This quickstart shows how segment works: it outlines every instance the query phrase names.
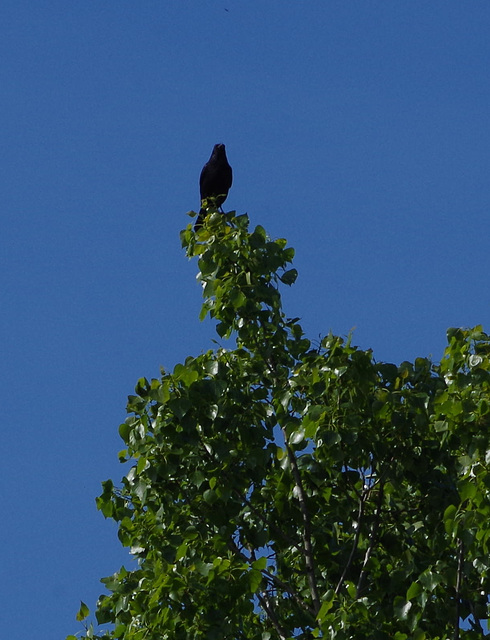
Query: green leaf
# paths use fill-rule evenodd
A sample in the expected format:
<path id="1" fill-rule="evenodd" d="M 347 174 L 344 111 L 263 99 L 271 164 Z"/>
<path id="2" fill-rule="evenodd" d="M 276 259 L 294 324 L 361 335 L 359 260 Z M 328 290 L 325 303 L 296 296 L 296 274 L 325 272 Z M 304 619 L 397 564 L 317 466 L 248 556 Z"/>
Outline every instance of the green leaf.
<path id="1" fill-rule="evenodd" d="M 357 598 L 357 589 L 355 585 L 351 582 L 347 582 L 346 585 L 349 596 L 353 599 Z"/>
<path id="2" fill-rule="evenodd" d="M 230 301 L 234 309 L 239 309 L 245 305 L 247 301 L 247 299 L 243 292 L 238 289 L 233 289 L 230 295 Z"/>
<path id="3" fill-rule="evenodd" d="M 213 504 L 218 500 L 218 497 L 215 491 L 211 489 L 209 489 L 205 491 L 203 495 L 204 499 L 207 503 L 212 505 Z"/>
<path id="4" fill-rule="evenodd" d="M 434 424 L 435 431 L 438 432 L 443 432 L 448 430 L 449 426 L 448 422 L 446 421 L 436 421 Z"/>
<path id="5" fill-rule="evenodd" d="M 333 601 L 334 599 L 335 593 L 333 589 L 329 589 L 324 596 L 322 604 L 318 613 L 316 619 L 321 622 L 329 611 L 330 611 L 333 605 Z"/>
<path id="6" fill-rule="evenodd" d="M 188 547 L 188 546 L 187 542 L 183 542 L 178 548 L 176 554 L 175 560 L 176 562 L 185 557 Z"/>
<path id="7" fill-rule="evenodd" d="M 259 588 L 262 582 L 262 575 L 260 571 L 252 570 L 248 572 L 249 586 L 251 593 L 255 593 Z"/>
<path id="8" fill-rule="evenodd" d="M 252 561 L 252 565 L 251 565 L 254 570 L 261 571 L 265 569 L 266 569 L 267 563 L 267 559 L 264 555 L 253 562 Z"/>
<path id="9" fill-rule="evenodd" d="M 455 505 L 451 504 L 445 509 L 443 516 L 443 521 L 450 521 L 454 520 L 454 518 L 457 512 L 457 508 Z"/>
<path id="10" fill-rule="evenodd" d="M 342 441 L 341 440 L 341 436 L 338 432 L 332 431 L 326 431 L 322 433 L 322 439 L 323 443 L 327 446 L 332 446 L 337 444 Z"/>
<path id="11" fill-rule="evenodd" d="M 425 589 L 429 591 L 433 591 L 436 586 L 441 582 L 441 577 L 432 570 L 428 569 L 420 575 L 419 580 Z"/>
<path id="12" fill-rule="evenodd" d="M 81 600 L 79 610 L 76 616 L 77 621 L 82 621 L 87 618 L 90 613 L 88 606 L 82 601 Z"/>
<path id="13" fill-rule="evenodd" d="M 192 405 L 188 398 L 184 397 L 177 397 L 177 398 L 170 400 L 168 404 L 171 411 L 177 418 L 182 419 L 187 413 L 190 409 Z"/>
<path id="14" fill-rule="evenodd" d="M 406 599 L 399 596 L 396 596 L 394 600 L 394 612 L 397 618 L 402 621 L 407 619 L 410 610 L 412 606 L 411 602 L 406 600 Z"/>
<path id="15" fill-rule="evenodd" d="M 129 442 L 129 436 L 131 431 L 131 427 L 130 425 L 126 423 L 122 423 L 119 427 L 119 435 L 127 445 Z"/>
<path id="16" fill-rule="evenodd" d="M 421 584 L 417 582 L 412 582 L 412 583 L 407 591 L 406 595 L 406 599 L 407 601 L 411 600 L 421 594 L 423 590 L 423 588 Z"/>
<path id="17" fill-rule="evenodd" d="M 296 269 L 291 269 L 285 272 L 284 272 L 280 278 L 280 279 L 284 284 L 288 285 L 292 285 L 296 280 L 298 276 L 298 273 Z"/>
<path id="18" fill-rule="evenodd" d="M 192 474 L 190 478 L 193 484 L 198 488 L 199 488 L 206 478 L 205 474 L 200 470 L 195 470 Z"/>
<path id="19" fill-rule="evenodd" d="M 139 458 L 136 469 L 137 474 L 141 474 L 149 465 L 149 461 L 143 456 Z"/>
<path id="20" fill-rule="evenodd" d="M 298 444 L 304 440 L 305 436 L 305 434 L 304 429 L 300 428 L 296 428 L 291 434 L 289 438 L 289 443 L 293 445 L 294 445 Z"/>
<path id="21" fill-rule="evenodd" d="M 477 488 L 473 482 L 469 479 L 466 479 L 458 484 L 458 489 L 460 496 L 461 501 L 464 501 L 468 499 L 474 498 L 477 493 Z"/>

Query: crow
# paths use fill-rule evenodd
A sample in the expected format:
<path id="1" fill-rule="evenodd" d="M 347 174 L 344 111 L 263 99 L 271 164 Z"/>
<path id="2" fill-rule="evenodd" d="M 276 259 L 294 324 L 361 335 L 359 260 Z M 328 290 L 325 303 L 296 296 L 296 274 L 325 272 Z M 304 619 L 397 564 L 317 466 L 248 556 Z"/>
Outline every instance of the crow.
<path id="1" fill-rule="evenodd" d="M 204 166 L 200 175 L 200 188 L 201 206 L 203 200 L 209 198 L 215 198 L 216 207 L 220 207 L 225 201 L 232 183 L 232 169 L 227 160 L 224 144 L 216 144 L 208 161 Z M 201 227 L 207 210 L 201 207 L 194 228 L 195 232 Z"/>

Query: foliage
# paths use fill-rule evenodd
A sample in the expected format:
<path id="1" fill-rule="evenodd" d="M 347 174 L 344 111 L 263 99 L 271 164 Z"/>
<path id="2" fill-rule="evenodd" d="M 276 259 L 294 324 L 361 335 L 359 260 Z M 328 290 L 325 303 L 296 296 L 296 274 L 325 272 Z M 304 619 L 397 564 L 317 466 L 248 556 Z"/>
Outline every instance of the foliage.
<path id="1" fill-rule="evenodd" d="M 98 623 L 111 629 L 98 634 L 88 626 L 84 637 L 132 640 L 192 639 L 221 640 L 265 640 L 278 638 L 395 639 L 477 638 L 482 635 L 490 583 L 490 340 L 481 328 L 448 330 L 448 347 L 439 365 L 424 358 L 398 365 L 376 362 L 372 354 L 331 333 L 313 346 L 296 319 L 286 319 L 281 307 L 279 283 L 292 284 L 298 275 L 289 266 L 295 252 L 281 239 L 272 241 L 261 226 L 249 233 L 247 217 L 213 212 L 196 234 L 189 225 L 181 237 L 189 257 L 197 256 L 204 299 L 202 315 L 215 319 L 218 336 L 235 339 L 234 348 L 218 348 L 187 360 L 154 380 L 140 379 L 128 404 L 129 417 L 119 430 L 126 447 L 119 458 L 135 462 L 119 489 L 108 479 L 96 504 L 104 515 L 119 522 L 119 538 L 138 560 L 137 568 L 122 570 L 102 580 L 109 593 L 100 597 L 96 613 Z M 471 629 L 459 630 L 458 620 L 470 617 Z"/>

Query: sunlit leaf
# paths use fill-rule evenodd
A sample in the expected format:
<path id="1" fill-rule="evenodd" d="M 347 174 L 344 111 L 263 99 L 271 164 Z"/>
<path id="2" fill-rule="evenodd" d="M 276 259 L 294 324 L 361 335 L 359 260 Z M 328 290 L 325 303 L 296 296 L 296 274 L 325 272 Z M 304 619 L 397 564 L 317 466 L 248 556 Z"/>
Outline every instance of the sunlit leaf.
<path id="1" fill-rule="evenodd" d="M 77 621 L 81 621 L 88 617 L 88 616 L 90 612 L 88 606 L 82 601 L 81 601 L 79 610 L 76 616 Z"/>

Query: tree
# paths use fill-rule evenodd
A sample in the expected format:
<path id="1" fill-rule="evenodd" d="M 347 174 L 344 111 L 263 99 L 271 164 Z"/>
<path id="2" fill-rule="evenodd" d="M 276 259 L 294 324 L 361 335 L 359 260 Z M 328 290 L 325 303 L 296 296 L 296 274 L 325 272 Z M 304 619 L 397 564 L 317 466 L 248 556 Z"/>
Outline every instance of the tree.
<path id="1" fill-rule="evenodd" d="M 305 336 L 297 319 L 284 316 L 278 287 L 293 284 L 298 273 L 289 267 L 295 253 L 283 239 L 271 240 L 260 225 L 249 233 L 247 216 L 214 212 L 196 234 L 189 225 L 180 237 L 189 257 L 197 256 L 204 299 L 201 316 L 211 315 L 221 339 L 234 339 L 233 348 L 218 347 L 161 373 L 160 379 L 140 379 L 127 407 L 130 415 L 119 430 L 126 447 L 119 457 L 134 464 L 119 488 L 108 479 L 96 504 L 103 514 L 119 523 L 119 537 L 139 563 L 102 580 L 108 592 L 97 601 L 97 622 L 110 628 L 97 633 L 88 625 L 84 638 L 136 640 L 189 639 L 224 640 L 311 639 L 397 639 L 475 638 L 483 636 L 490 582 L 490 339 L 480 328 L 448 330 L 448 345 L 438 365 L 424 358 L 397 365 L 376 361 L 370 351 L 353 346 L 352 341 L 330 334 L 314 345 Z M 84 618 L 89 610 L 83 605 L 78 618 Z M 460 621 L 468 617 L 467 629 L 460 629 Z"/>

